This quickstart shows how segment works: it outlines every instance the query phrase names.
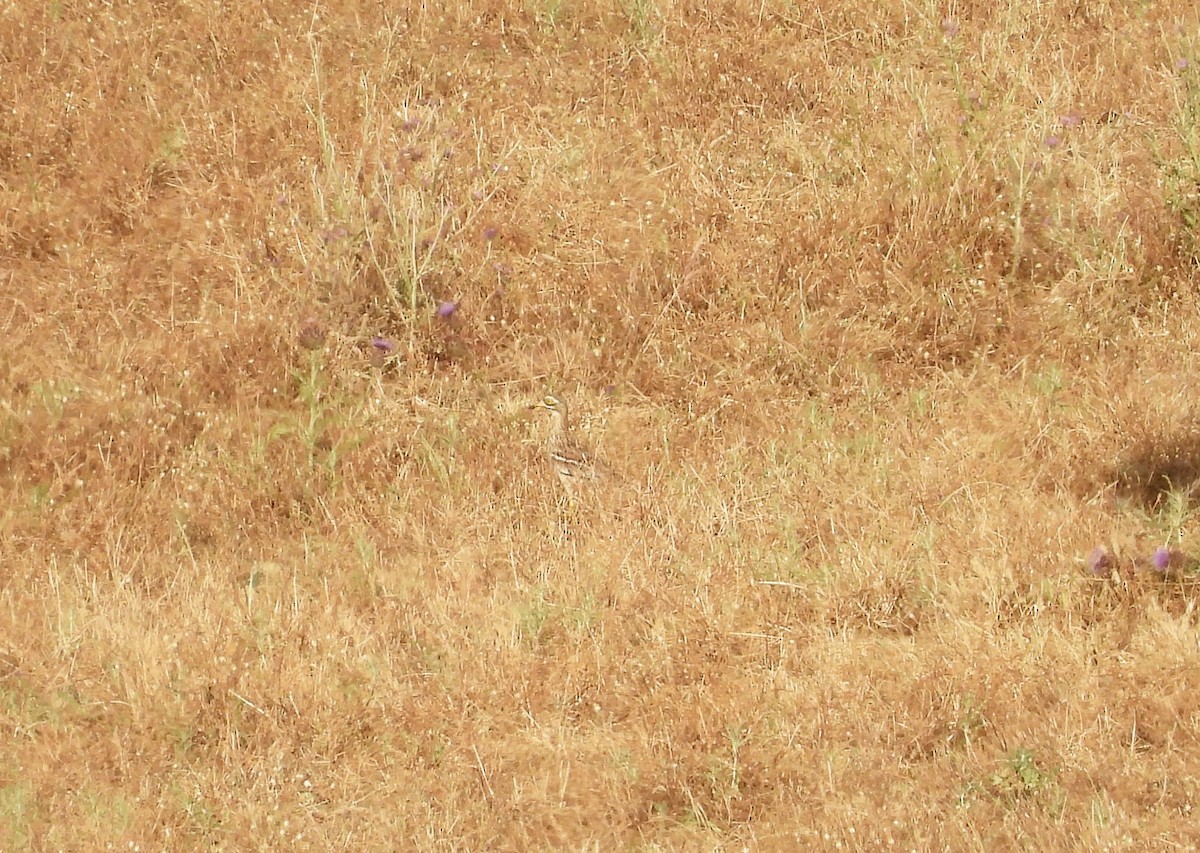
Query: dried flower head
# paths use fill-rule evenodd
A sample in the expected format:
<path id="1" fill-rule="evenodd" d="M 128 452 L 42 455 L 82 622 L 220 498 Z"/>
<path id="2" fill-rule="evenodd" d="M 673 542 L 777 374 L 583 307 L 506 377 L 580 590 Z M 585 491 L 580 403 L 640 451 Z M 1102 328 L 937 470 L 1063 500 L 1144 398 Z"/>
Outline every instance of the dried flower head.
<path id="1" fill-rule="evenodd" d="M 436 311 L 437 317 L 441 319 L 448 319 L 454 315 L 458 309 L 459 305 L 459 301 L 439 301 Z"/>
<path id="2" fill-rule="evenodd" d="M 336 226 L 322 231 L 320 235 L 323 243 L 328 244 L 340 241 L 348 236 L 348 230 L 343 226 Z"/>
<path id="3" fill-rule="evenodd" d="M 298 334 L 298 340 L 301 346 L 307 350 L 314 351 L 323 348 L 327 336 L 327 332 L 324 326 L 316 318 L 310 317 L 305 319 Z"/>

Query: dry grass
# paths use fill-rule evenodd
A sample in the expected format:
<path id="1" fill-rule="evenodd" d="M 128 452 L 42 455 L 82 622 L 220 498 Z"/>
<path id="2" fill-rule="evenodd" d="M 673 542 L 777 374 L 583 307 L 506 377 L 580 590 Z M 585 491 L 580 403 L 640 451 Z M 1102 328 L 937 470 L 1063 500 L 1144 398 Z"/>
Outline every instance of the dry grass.
<path id="1" fill-rule="evenodd" d="M 984 3 L 517 2 L 156 4 L 10 3 L 0 13 L 0 495 L 0 847 L 11 850 L 340 849 L 1185 849 L 1200 846 L 1196 584 L 1188 551 L 1198 551 L 1200 251 L 1200 23 L 1191 0 L 1143 4 L 1072 0 Z M 616 475 L 568 502 L 538 456 L 544 424 L 523 407 L 550 388 L 569 396 L 581 429 Z M 1083 560 L 1101 542 L 1117 563 L 1111 578 L 1092 577 Z M 1163 579 L 1144 560 L 1160 544 L 1186 553 Z"/>

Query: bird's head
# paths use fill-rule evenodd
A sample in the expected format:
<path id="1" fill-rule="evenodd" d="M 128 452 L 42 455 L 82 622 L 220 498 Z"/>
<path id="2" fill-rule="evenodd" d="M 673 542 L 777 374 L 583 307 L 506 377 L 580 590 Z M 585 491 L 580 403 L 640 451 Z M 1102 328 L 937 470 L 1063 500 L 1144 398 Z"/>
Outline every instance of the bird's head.
<path id="1" fill-rule="evenodd" d="M 566 410 L 566 404 L 558 397 L 552 394 L 548 394 L 539 401 L 531 405 L 531 408 L 538 408 L 565 414 Z"/>

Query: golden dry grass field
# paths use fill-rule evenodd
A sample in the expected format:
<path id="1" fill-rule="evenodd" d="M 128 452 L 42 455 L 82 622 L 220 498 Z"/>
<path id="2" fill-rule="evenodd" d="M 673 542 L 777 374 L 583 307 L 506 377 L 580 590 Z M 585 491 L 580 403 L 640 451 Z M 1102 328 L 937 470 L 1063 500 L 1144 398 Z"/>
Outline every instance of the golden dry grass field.
<path id="1" fill-rule="evenodd" d="M 678 2 L 674 0 L 464 0 L 460 2 L 80 2 L 0 4 L 0 850 L 1180 850 L 1200 847 L 1200 516 L 1200 20 L 1193 0 Z M 553 414 L 528 406 L 559 393 L 607 476 L 564 488 L 545 453 Z"/>

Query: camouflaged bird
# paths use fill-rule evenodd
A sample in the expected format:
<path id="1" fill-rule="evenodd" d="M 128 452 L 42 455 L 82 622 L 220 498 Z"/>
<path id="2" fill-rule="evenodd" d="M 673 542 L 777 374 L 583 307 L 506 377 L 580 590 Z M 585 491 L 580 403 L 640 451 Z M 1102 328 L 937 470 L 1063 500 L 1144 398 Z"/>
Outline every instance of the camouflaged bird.
<path id="1" fill-rule="evenodd" d="M 548 459 L 563 485 L 569 489 L 574 487 L 579 481 L 602 478 L 604 472 L 591 452 L 574 438 L 572 433 L 567 404 L 558 396 L 549 393 L 541 400 L 531 405 L 531 409 L 545 409 L 553 415 L 553 422 L 547 440 L 546 451 Z"/>

